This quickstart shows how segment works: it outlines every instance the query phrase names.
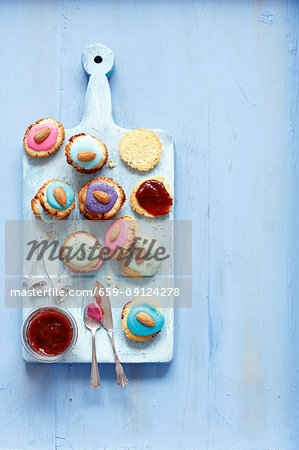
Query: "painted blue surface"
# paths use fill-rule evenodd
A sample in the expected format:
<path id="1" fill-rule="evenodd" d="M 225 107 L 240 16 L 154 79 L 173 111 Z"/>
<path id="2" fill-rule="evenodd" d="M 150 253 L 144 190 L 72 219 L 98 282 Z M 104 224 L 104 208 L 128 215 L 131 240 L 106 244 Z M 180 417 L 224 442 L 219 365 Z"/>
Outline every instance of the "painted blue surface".
<path id="1" fill-rule="evenodd" d="M 298 274 L 298 132 L 298 40 L 299 4 L 274 1 L 139 1 L 55 1 L 43 2 L 6 0 L 0 3 L 1 98 L 6 111 L 1 118 L 2 189 L 1 229 L 4 233 L 4 219 L 20 219 L 22 215 L 21 172 L 21 141 L 27 125 L 42 117 L 56 116 L 68 129 L 80 120 L 87 80 L 82 71 L 79 59 L 82 48 L 93 42 L 104 42 L 115 51 L 116 64 L 111 83 L 115 122 L 125 127 L 160 127 L 169 131 L 176 141 L 176 218 L 193 218 L 193 308 L 177 311 L 174 363 L 170 365 L 127 366 L 125 370 L 130 381 L 128 389 L 122 390 L 116 385 L 113 366 L 103 366 L 101 373 L 103 387 L 97 393 L 88 389 L 89 369 L 86 365 L 44 366 L 27 366 L 23 363 L 18 335 L 21 319 L 21 311 L 5 309 L 2 302 L 0 318 L 1 352 L 0 379 L 0 448 L 60 448 L 175 449 L 299 449 L 298 414 Z"/>

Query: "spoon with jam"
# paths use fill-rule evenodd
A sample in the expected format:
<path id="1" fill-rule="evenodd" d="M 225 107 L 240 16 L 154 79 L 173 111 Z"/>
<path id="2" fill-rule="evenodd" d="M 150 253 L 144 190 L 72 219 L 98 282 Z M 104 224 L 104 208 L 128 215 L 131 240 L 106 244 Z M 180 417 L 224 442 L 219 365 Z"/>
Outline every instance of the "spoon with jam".
<path id="1" fill-rule="evenodd" d="M 95 338 L 96 332 L 102 325 L 102 313 L 100 308 L 95 302 L 91 302 L 86 305 L 84 312 L 84 323 L 86 327 L 91 331 L 92 335 L 92 361 L 90 382 L 90 386 L 94 389 L 98 389 L 100 386 L 100 378 L 96 354 L 96 345 Z"/>

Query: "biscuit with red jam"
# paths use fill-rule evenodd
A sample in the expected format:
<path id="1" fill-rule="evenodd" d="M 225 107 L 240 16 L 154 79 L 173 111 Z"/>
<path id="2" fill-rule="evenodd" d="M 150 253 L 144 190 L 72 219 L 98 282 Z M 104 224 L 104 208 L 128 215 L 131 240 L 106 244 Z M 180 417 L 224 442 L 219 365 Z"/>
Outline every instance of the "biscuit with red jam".
<path id="1" fill-rule="evenodd" d="M 171 210 L 173 203 L 173 196 L 170 190 L 170 186 L 165 180 L 165 178 L 157 176 L 158 177 L 148 177 L 140 180 L 133 189 L 130 198 L 130 202 L 133 209 L 138 213 L 152 218 L 162 216 L 168 214 Z"/>

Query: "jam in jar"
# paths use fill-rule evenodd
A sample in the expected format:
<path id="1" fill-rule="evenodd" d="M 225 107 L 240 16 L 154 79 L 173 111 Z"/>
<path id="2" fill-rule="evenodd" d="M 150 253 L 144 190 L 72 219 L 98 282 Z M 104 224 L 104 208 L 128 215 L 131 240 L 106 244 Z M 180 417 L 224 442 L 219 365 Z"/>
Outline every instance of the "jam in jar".
<path id="1" fill-rule="evenodd" d="M 54 309 L 50 309 L 44 311 L 38 312 L 33 316 L 29 324 L 27 332 L 30 345 L 34 351 L 42 355 L 49 356 L 55 356 L 60 354 L 67 350 L 71 343 L 73 335 L 73 329 L 70 320 L 61 312 Z"/>

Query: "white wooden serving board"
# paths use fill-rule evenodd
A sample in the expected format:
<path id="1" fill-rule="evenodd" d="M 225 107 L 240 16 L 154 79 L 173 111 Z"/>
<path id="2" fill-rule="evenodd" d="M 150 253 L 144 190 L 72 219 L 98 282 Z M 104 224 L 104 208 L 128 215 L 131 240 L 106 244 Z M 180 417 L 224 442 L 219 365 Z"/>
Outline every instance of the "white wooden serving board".
<path id="1" fill-rule="evenodd" d="M 154 169 L 145 173 L 130 169 L 119 157 L 118 144 L 123 135 L 129 131 L 116 125 L 112 117 L 111 97 L 108 79 L 113 70 L 114 60 L 112 51 L 100 44 L 95 44 L 86 48 L 82 55 L 82 64 L 89 77 L 83 117 L 79 126 L 66 130 L 64 144 L 55 154 L 45 158 L 29 158 L 25 153 L 23 164 L 23 201 L 24 233 L 24 253 L 28 240 L 28 226 L 35 236 L 42 236 L 46 226 L 52 236 L 57 236 L 57 230 L 66 236 L 71 232 L 70 228 L 74 222 L 77 230 L 84 229 L 92 222 L 93 227 L 101 221 L 87 221 L 79 214 L 77 194 L 81 187 L 87 182 L 98 176 L 112 177 L 122 186 L 128 199 L 116 217 L 127 214 L 136 217 L 142 232 L 142 224 L 148 229 L 151 225 L 153 237 L 158 223 L 167 225 L 167 230 L 172 229 L 173 212 L 161 221 L 153 221 L 154 225 L 147 219 L 135 214 L 130 206 L 129 197 L 132 189 L 140 178 L 150 175 L 164 175 L 174 193 L 174 154 L 173 139 L 167 132 L 160 130 L 152 130 L 160 137 L 162 144 L 162 158 Z M 114 299 L 110 296 L 114 325 L 116 346 L 122 362 L 131 363 L 156 362 L 171 362 L 173 353 L 173 338 L 174 316 L 172 296 L 166 300 L 169 307 L 163 307 L 165 318 L 164 328 L 158 336 L 146 343 L 138 343 L 130 341 L 126 338 L 121 328 L 120 314 L 122 305 L 132 299 L 124 295 L 117 300 L 116 306 L 114 306 Z M 53 178 L 68 181 L 74 189 L 76 200 L 76 206 L 69 219 L 52 225 L 44 224 L 33 216 L 30 202 L 40 187 L 48 180 Z M 114 168 L 104 167 L 98 172 L 91 175 L 78 173 L 74 168 L 66 163 L 64 148 L 70 137 L 79 133 L 90 134 L 100 139 L 107 147 L 110 159 L 118 165 Z M 60 362 L 75 363 L 87 363 L 91 361 L 91 336 L 89 331 L 85 329 L 82 318 L 84 306 L 93 299 L 82 296 L 73 308 L 72 299 L 65 300 L 60 306 L 67 307 L 74 316 L 78 324 L 79 332 L 77 345 L 72 352 Z M 160 287 L 164 261 L 155 276 L 136 280 L 126 277 L 113 275 L 113 286 L 117 282 L 121 291 L 127 287 L 144 286 Z M 113 362 L 113 355 L 106 331 L 102 327 L 97 333 L 97 354 L 98 362 Z M 113 273 L 108 261 L 94 273 L 80 279 L 81 287 L 91 289 L 96 278 L 107 286 L 107 275 Z M 27 315 L 30 310 L 41 304 L 55 303 L 50 297 L 39 298 L 25 297 L 23 305 L 23 316 Z M 173 285 L 173 231 L 165 233 L 172 256 L 164 273 L 169 287 Z M 51 275 L 69 276 L 61 262 L 57 261 L 49 270 Z M 24 258 L 24 277 L 28 276 L 31 266 Z M 25 362 L 37 362 L 24 351 Z M 97 56 L 101 56 L 102 62 L 98 64 L 93 60 Z"/>

